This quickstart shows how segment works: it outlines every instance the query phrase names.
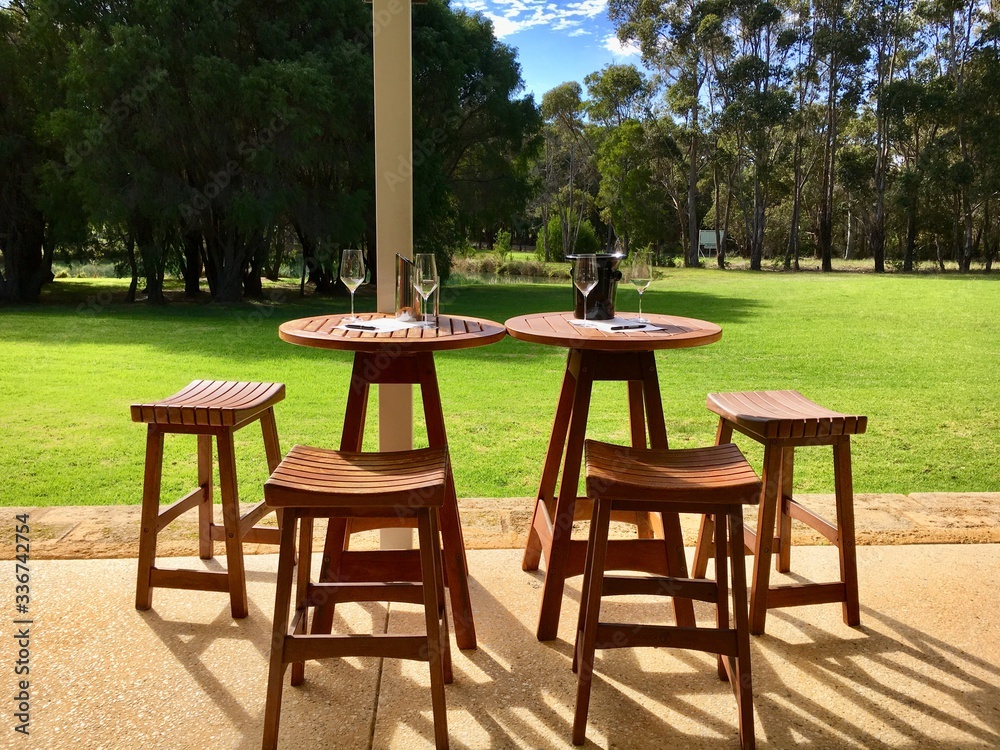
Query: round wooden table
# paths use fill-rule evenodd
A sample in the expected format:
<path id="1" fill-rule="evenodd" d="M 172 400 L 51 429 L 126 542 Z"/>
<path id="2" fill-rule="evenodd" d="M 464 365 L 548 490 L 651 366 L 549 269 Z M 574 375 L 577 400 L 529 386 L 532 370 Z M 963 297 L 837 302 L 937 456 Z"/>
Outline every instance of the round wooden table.
<path id="1" fill-rule="evenodd" d="M 522 566 L 524 570 L 537 570 L 542 554 L 546 561 L 541 610 L 537 634 L 539 641 L 556 638 L 565 579 L 583 573 L 587 541 L 570 539 L 574 518 L 588 518 L 592 502 L 577 496 L 593 381 L 627 381 L 632 446 L 647 447 L 646 428 L 651 448 L 667 448 L 668 442 L 654 354 L 655 350 L 694 347 L 710 344 L 722 338 L 722 328 L 714 323 L 688 318 L 656 314 L 644 316 L 658 330 L 632 331 L 607 331 L 573 325 L 573 312 L 520 315 L 505 322 L 511 337 L 535 343 L 568 348 L 568 357 Z M 644 571 L 674 577 L 687 577 L 680 523 L 676 513 L 648 519 L 649 528 L 638 518 L 641 539 L 610 541 L 607 550 L 607 569 Z M 678 625 L 694 627 L 693 605 L 690 599 L 673 599 Z M 658 540 L 649 530 L 662 522 Z"/>
<path id="2" fill-rule="evenodd" d="M 360 451 L 362 447 L 369 391 L 371 384 L 416 384 L 420 386 L 429 447 L 447 446 L 444 418 L 434 361 L 434 352 L 470 348 L 492 344 L 506 337 L 505 327 L 493 321 L 461 316 L 439 316 L 436 329 L 412 328 L 389 332 L 380 332 L 339 328 L 345 315 L 337 314 L 298 319 L 281 324 L 278 331 L 280 339 L 297 345 L 355 352 L 340 450 Z M 420 569 L 416 550 L 347 551 L 347 522 L 331 520 L 324 548 L 321 581 L 414 580 Z M 468 569 L 453 477 L 449 466 L 445 503 L 441 510 L 441 530 L 445 572 L 451 599 L 457 645 L 462 649 L 476 649 L 476 637 L 468 583 Z M 318 608 L 313 628 L 315 633 L 329 633 L 332 627 L 333 607 Z M 381 528 L 404 525 L 399 519 L 378 519 L 364 528 Z M 394 316 L 376 313 L 359 315 L 357 323 Z"/>

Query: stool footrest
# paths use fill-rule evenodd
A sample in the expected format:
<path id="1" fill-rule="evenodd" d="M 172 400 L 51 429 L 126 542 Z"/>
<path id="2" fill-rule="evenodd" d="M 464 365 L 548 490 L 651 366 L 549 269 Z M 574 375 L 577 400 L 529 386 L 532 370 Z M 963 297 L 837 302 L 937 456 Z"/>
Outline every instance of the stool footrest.
<path id="1" fill-rule="evenodd" d="M 427 635 L 351 634 L 339 634 L 337 635 L 286 635 L 283 660 L 286 663 L 302 662 L 308 659 L 375 656 L 420 661 L 429 661 Z"/>
<path id="2" fill-rule="evenodd" d="M 349 550 L 344 552 L 339 572 L 341 581 L 357 581 L 361 582 L 377 580 L 402 581 L 420 581 L 419 550 Z"/>
<path id="3" fill-rule="evenodd" d="M 769 587 L 767 594 L 767 608 L 778 608 L 816 604 L 843 602 L 847 600 L 846 587 L 843 582 L 833 582 L 831 583 L 816 583 L 786 584 Z"/>
<path id="4" fill-rule="evenodd" d="M 373 602 L 386 601 L 419 604 L 423 604 L 423 584 L 414 582 L 323 582 L 308 584 L 305 606 L 315 607 L 346 602 Z"/>
<path id="5" fill-rule="evenodd" d="M 804 523 L 811 528 L 818 532 L 833 544 L 839 544 L 839 534 L 836 526 L 812 511 L 806 508 L 794 500 L 788 500 L 788 514 L 794 519 Z"/>
<path id="6" fill-rule="evenodd" d="M 667 577 L 611 576 L 606 575 L 603 580 L 601 596 L 642 595 L 664 596 L 716 603 L 718 598 L 718 587 L 714 581 Z"/>
<path id="7" fill-rule="evenodd" d="M 204 500 L 205 496 L 203 487 L 198 487 L 193 490 L 158 513 L 157 520 L 157 534 L 161 531 L 173 521 L 187 511 L 196 507 Z"/>
<path id="8" fill-rule="evenodd" d="M 239 524 L 241 540 L 255 526 L 258 521 L 269 513 L 274 511 L 274 508 L 270 508 L 262 501 L 241 516 Z"/>
<path id="9" fill-rule="evenodd" d="M 701 651 L 734 657 L 738 655 L 736 630 L 727 629 L 722 630 L 661 625 L 640 625 L 624 623 L 598 622 L 596 628 L 595 648 L 600 649 L 647 647 L 667 647 Z"/>
<path id="10" fill-rule="evenodd" d="M 267 544 L 279 544 L 280 538 L 280 532 L 277 527 L 261 526 L 254 526 L 241 534 L 241 541 L 246 543 Z M 225 541 L 227 536 L 224 526 L 220 524 L 212 524 L 211 528 L 210 535 L 212 541 Z"/>
<path id="11" fill-rule="evenodd" d="M 225 592 L 229 592 L 229 576 L 227 572 L 204 571 L 177 569 L 163 569 L 154 567 L 150 571 L 150 583 L 154 587 Z"/>

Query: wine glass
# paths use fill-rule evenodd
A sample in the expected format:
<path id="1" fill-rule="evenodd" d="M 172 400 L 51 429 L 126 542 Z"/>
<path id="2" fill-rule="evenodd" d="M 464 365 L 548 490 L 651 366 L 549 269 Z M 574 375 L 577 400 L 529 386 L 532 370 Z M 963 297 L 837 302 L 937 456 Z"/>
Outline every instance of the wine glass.
<path id="1" fill-rule="evenodd" d="M 342 322 L 356 322 L 360 319 L 355 317 L 354 308 L 354 295 L 357 288 L 365 281 L 365 266 L 362 251 L 358 249 L 343 249 L 340 270 L 340 278 L 351 294 L 351 309 L 350 316 L 342 319 Z"/>
<path id="2" fill-rule="evenodd" d="M 583 315 L 585 321 L 587 318 L 587 299 L 590 292 L 595 288 L 598 279 L 597 274 L 597 259 L 595 254 L 581 254 L 577 256 L 573 277 L 576 288 L 580 291 L 584 298 Z"/>
<path id="3" fill-rule="evenodd" d="M 650 285 L 652 276 L 649 255 L 648 251 L 635 251 L 630 263 L 626 266 L 625 277 L 635 288 L 639 296 L 638 313 L 637 322 L 644 323 L 650 322 L 643 318 L 641 308 L 642 294 Z"/>
<path id="4" fill-rule="evenodd" d="M 414 259 L 414 288 L 423 300 L 423 311 L 421 327 L 426 328 L 434 328 L 437 326 L 427 311 L 428 298 L 437 289 L 439 281 L 434 254 L 427 253 L 425 254 L 415 254 Z"/>

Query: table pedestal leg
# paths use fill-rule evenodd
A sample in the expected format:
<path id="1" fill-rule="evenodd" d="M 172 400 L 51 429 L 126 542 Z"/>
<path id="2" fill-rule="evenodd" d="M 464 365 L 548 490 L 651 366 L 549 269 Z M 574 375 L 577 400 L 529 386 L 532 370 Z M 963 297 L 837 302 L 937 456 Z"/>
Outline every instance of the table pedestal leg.
<path id="1" fill-rule="evenodd" d="M 429 443 L 430 447 L 448 446 L 443 413 L 432 353 L 396 354 L 356 352 L 340 450 L 361 451 L 370 385 L 383 383 L 416 384 L 420 386 Z M 419 580 L 418 550 L 374 552 L 348 552 L 350 531 L 342 520 L 331 519 L 324 548 L 320 581 L 354 580 L 374 580 L 376 567 L 380 576 L 392 576 L 391 580 Z M 441 539 L 443 550 L 445 576 L 451 598 L 457 644 L 460 649 L 475 649 L 477 645 L 468 579 L 468 568 L 453 476 L 449 465 L 446 495 L 441 512 Z M 312 633 L 328 633 L 332 630 L 333 604 L 317 608 Z M 388 518 L 366 524 L 366 528 L 380 528 L 379 521 L 387 526 L 400 526 L 400 519 Z"/>
<path id="2" fill-rule="evenodd" d="M 555 639 L 557 632 L 565 579 L 583 572 L 586 541 L 571 539 L 573 521 L 577 513 L 578 492 L 592 385 L 595 380 L 628 382 L 633 442 L 640 439 L 639 421 L 644 409 L 651 447 L 667 448 L 667 438 L 653 352 L 605 352 L 573 349 L 570 353 L 540 486 L 525 561 L 530 563 L 538 554 L 533 547 L 537 543 L 547 563 L 537 637 L 541 641 Z M 614 570 L 636 570 L 686 578 L 686 567 L 679 518 L 675 512 L 662 516 L 664 539 L 615 540 L 608 544 L 607 568 Z M 692 601 L 674 598 L 675 614 L 679 626 L 694 626 Z M 561 459 L 563 468 L 554 510 L 548 501 L 555 489 L 557 469 Z M 645 445 L 645 429 L 640 438 Z"/>

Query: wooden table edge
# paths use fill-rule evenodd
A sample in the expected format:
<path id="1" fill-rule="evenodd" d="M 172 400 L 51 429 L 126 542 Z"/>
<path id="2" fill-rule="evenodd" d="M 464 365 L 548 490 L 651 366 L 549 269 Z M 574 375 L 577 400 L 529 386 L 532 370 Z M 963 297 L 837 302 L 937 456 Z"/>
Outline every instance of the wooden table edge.
<path id="1" fill-rule="evenodd" d="M 708 321 L 680 316 L 652 314 L 648 317 L 652 322 L 689 321 L 711 327 L 700 329 L 703 333 L 663 336 L 635 335 L 646 332 L 625 333 L 599 338 L 570 338 L 561 336 L 557 333 L 538 333 L 512 327 L 512 322 L 550 315 L 563 316 L 570 314 L 568 311 L 548 313 L 532 313 L 509 318 L 504 324 L 508 334 L 515 339 L 538 344 L 584 350 L 617 351 L 646 351 L 660 349 L 692 348 L 718 342 L 722 337 L 723 331 L 720 325 Z"/>
<path id="2" fill-rule="evenodd" d="M 342 318 L 347 314 L 325 314 L 289 320 L 278 325 L 278 337 L 283 341 L 297 345 L 322 349 L 359 352 L 380 352 L 392 349 L 408 353 L 446 351 L 473 348 L 498 342 L 507 336 L 507 328 L 498 322 L 486 319 L 459 315 L 442 315 L 441 318 L 477 323 L 484 328 L 479 332 L 450 333 L 442 337 L 426 337 L 416 338 L 394 337 L 383 332 L 378 333 L 360 332 L 356 335 L 331 338 L 328 333 L 305 331 L 300 328 L 288 329 L 294 324 L 321 319 Z M 389 313 L 366 313 L 362 320 L 367 320 L 391 317 Z"/>

